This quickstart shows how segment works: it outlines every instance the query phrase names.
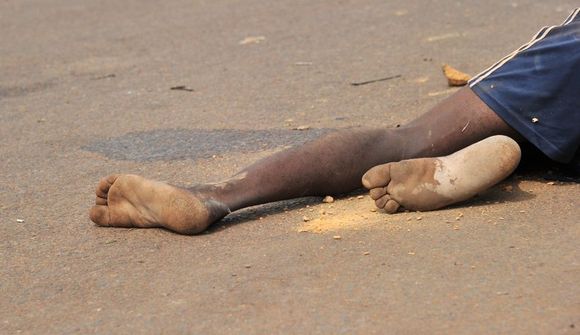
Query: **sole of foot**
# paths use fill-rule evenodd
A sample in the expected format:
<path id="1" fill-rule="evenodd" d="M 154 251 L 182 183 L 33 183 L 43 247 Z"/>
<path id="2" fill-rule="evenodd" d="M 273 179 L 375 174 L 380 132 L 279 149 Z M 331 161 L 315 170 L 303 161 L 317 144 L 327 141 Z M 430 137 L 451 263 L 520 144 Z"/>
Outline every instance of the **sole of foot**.
<path id="1" fill-rule="evenodd" d="M 370 190 L 370 195 L 377 207 L 383 209 L 388 213 L 395 213 L 401 206 L 409 210 L 425 211 L 438 209 L 468 199 L 500 182 L 511 174 L 519 164 L 521 153 L 519 145 L 512 139 L 506 136 L 499 135 L 487 138 L 448 156 L 433 158 L 427 158 L 413 159 L 376 166 L 367 171 L 362 179 L 363 185 Z"/>
<path id="2" fill-rule="evenodd" d="M 210 225 L 230 213 L 226 205 L 205 195 L 192 193 L 186 190 L 163 183 L 151 180 L 135 175 L 111 175 L 101 180 L 96 189 L 96 204 L 90 209 L 89 216 L 92 221 L 100 226 L 112 227 L 165 228 L 177 233 L 190 235 L 202 232 Z"/>

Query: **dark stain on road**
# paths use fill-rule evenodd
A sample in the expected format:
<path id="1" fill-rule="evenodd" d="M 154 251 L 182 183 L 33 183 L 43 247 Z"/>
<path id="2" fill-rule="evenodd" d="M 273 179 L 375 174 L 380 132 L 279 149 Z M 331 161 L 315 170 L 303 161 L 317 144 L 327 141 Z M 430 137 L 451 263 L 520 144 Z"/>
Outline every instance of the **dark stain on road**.
<path id="1" fill-rule="evenodd" d="M 21 86 L 0 86 L 0 99 L 7 98 L 22 97 L 35 92 L 42 91 L 54 86 L 53 82 L 48 81 L 46 82 L 32 83 L 32 84 Z"/>
<path id="2" fill-rule="evenodd" d="M 257 130 L 243 130 L 223 129 L 215 130 L 193 129 L 162 129 L 152 131 L 131 133 L 118 137 L 95 141 L 81 148 L 88 151 L 99 153 L 111 159 L 136 161 L 141 162 L 179 160 L 190 159 L 194 160 L 210 158 L 214 155 L 219 155 L 234 152 L 254 152 L 288 146 L 294 146 L 319 137 L 332 131 L 332 129 L 309 129 L 304 131 L 281 129 Z"/>

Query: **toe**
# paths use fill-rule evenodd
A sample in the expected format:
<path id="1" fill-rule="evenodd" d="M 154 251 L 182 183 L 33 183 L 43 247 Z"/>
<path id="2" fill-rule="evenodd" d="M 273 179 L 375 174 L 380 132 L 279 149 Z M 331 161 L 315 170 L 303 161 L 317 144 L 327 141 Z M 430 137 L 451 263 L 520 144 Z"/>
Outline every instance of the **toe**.
<path id="1" fill-rule="evenodd" d="M 379 198 L 375 200 L 375 204 L 377 208 L 383 209 L 387 203 L 390 199 L 389 195 L 384 195 L 384 196 Z"/>
<path id="2" fill-rule="evenodd" d="M 110 175 L 105 178 L 107 182 L 111 185 L 115 182 L 120 175 L 118 174 L 114 174 Z"/>
<path id="3" fill-rule="evenodd" d="M 109 210 L 108 206 L 101 206 L 97 205 L 99 206 L 94 206 L 90 209 L 89 216 L 91 220 L 92 221 L 98 225 L 103 226 L 108 226 L 109 224 Z"/>
<path id="4" fill-rule="evenodd" d="M 385 205 L 384 208 L 385 212 L 391 214 L 396 213 L 400 206 L 398 202 L 394 200 L 390 199 L 389 199 Z"/>
<path id="5" fill-rule="evenodd" d="M 371 198 L 374 200 L 376 200 L 384 196 L 387 192 L 386 187 L 383 187 L 379 188 L 375 188 L 371 189 L 369 193 Z"/>
<path id="6" fill-rule="evenodd" d="M 370 189 L 381 187 L 385 187 L 390 181 L 390 164 L 379 165 L 374 167 L 370 169 L 364 174 L 362 178 L 362 182 L 365 188 Z"/>
<path id="7" fill-rule="evenodd" d="M 106 199 L 107 197 L 108 192 L 111 186 L 111 185 L 107 180 L 106 178 L 102 178 L 99 182 L 96 188 L 96 190 L 95 192 L 97 197 L 103 198 Z"/>
<path id="8" fill-rule="evenodd" d="M 100 197 L 96 197 L 95 204 L 101 206 L 106 206 L 107 204 L 107 199 L 102 198 Z"/>
<path id="9" fill-rule="evenodd" d="M 98 184 L 96 190 L 96 195 L 101 198 L 107 199 L 107 195 L 110 188 L 116 180 L 117 179 L 119 175 L 110 175 L 106 177 L 101 179 Z"/>

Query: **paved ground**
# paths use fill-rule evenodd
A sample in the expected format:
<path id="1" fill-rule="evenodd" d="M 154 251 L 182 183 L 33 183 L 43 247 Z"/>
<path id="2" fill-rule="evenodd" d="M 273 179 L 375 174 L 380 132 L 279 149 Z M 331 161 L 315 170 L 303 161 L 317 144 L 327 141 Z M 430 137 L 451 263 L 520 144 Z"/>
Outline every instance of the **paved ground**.
<path id="1" fill-rule="evenodd" d="M 76 1 L 0 0 L 0 235 L 0 333 L 144 333 L 449 334 L 579 334 L 580 326 L 579 184 L 550 184 L 536 175 L 518 175 L 464 206 L 431 213 L 403 213 L 391 217 L 371 212 L 369 198 L 337 201 L 332 207 L 316 198 L 251 209 L 232 216 L 206 234 L 189 238 L 160 230 L 107 229 L 94 227 L 87 218 L 95 182 L 111 172 L 131 172 L 177 184 L 187 184 L 224 178 L 239 168 L 283 147 L 316 136 L 327 129 L 369 125 L 394 125 L 410 120 L 451 93 L 440 73 L 440 65 L 447 62 L 473 75 L 526 41 L 543 25 L 560 23 L 577 2 L 572 0 L 531 1 L 380 1 L 376 0 L 300 1 Z M 321 210 L 334 211 L 344 224 L 315 227 L 301 222 L 304 215 L 316 218 Z M 401 78 L 355 87 L 349 83 L 395 75 Z M 319 130 L 293 131 L 302 124 Z M 169 89 L 183 85 L 194 91 Z"/>

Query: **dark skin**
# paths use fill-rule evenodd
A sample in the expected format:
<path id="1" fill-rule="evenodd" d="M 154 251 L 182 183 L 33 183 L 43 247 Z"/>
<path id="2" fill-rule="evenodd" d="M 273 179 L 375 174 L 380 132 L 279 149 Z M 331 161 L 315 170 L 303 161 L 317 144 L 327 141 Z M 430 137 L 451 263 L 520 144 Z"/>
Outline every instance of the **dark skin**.
<path id="1" fill-rule="evenodd" d="M 464 88 L 412 122 L 399 128 L 386 128 L 343 130 L 333 133 L 299 147 L 286 150 L 259 161 L 238 173 L 245 174 L 244 180 L 237 180 L 235 176 L 222 187 L 210 192 L 212 197 L 224 203 L 233 211 L 254 205 L 307 196 L 320 196 L 345 193 L 361 188 L 361 178 L 366 171 L 379 164 L 413 158 L 447 155 L 492 135 L 504 135 L 519 139 L 519 135 L 482 102 L 469 88 Z M 195 192 L 199 187 L 190 189 Z"/>
<path id="2" fill-rule="evenodd" d="M 179 233 L 190 234 L 199 233 L 232 211 L 255 205 L 307 196 L 320 196 L 346 193 L 361 188 L 361 179 L 367 170 L 378 165 L 412 158 L 441 156 L 450 154 L 481 140 L 494 135 L 504 135 L 519 140 L 520 136 L 490 109 L 468 88 L 463 88 L 415 120 L 399 128 L 385 128 L 340 130 L 301 146 L 285 150 L 257 162 L 225 181 L 217 184 L 204 184 L 185 190 L 135 176 L 115 175 L 102 179 L 97 188 L 96 206 L 91 209 L 90 218 L 99 225 L 125 227 L 163 227 Z"/>

